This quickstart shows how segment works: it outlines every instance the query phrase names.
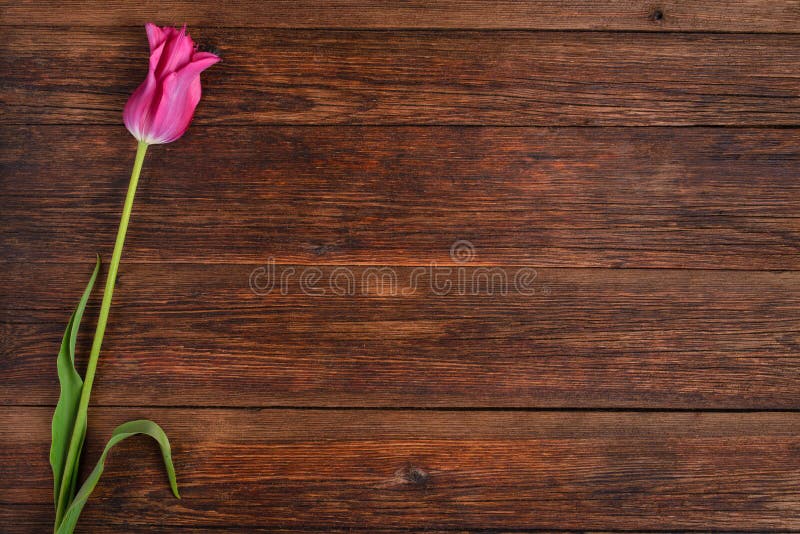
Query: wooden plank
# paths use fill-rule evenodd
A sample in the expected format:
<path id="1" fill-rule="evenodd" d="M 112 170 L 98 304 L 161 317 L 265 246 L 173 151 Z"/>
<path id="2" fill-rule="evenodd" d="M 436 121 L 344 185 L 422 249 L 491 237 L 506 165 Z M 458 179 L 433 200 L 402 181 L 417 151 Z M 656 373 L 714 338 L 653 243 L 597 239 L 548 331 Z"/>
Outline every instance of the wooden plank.
<path id="1" fill-rule="evenodd" d="M 43 532 L 52 528 L 52 520 L 47 517 L 49 509 L 44 505 L 0 505 L 0 522 L 6 518 L 10 521 L 24 517 L 20 526 L 12 525 L 9 534 L 32 532 L 36 528 L 35 532 Z M 291 534 L 298 532 L 297 528 L 281 528 L 225 525 L 224 527 L 211 527 L 201 528 L 191 526 L 191 534 L 220 534 L 220 531 L 228 533 Z M 392 528 L 379 528 L 339 527 L 309 528 L 303 527 L 302 534 L 344 534 L 363 533 L 388 534 L 408 533 L 413 531 L 402 527 Z M 181 526 L 157 525 L 133 525 L 125 523 L 125 534 L 179 533 L 184 534 L 187 530 Z M 118 534 L 120 525 L 91 524 L 91 530 L 85 529 L 79 524 L 75 533 L 91 532 L 91 534 Z M 417 534 L 474 534 L 474 531 L 459 529 L 436 529 L 423 528 L 412 530 Z M 531 530 L 492 530 L 492 534 L 530 534 Z M 536 534 L 561 534 L 579 531 L 551 530 L 535 530 Z M 615 534 L 607 531 L 583 531 L 579 534 Z M 658 531 L 646 532 L 626 531 L 626 534 L 663 534 Z M 750 532 L 738 530 L 736 534 L 764 534 L 761 532 Z"/>
<path id="2" fill-rule="evenodd" d="M 800 361 L 796 357 L 800 324 L 800 273 L 653 270 L 539 269 L 529 296 L 513 290 L 513 269 L 502 270 L 511 287 L 505 296 L 496 280 L 492 295 L 474 270 L 465 268 L 465 281 L 478 280 L 478 291 L 469 283 L 463 293 L 454 286 L 448 294 L 431 288 L 429 273 L 418 277 L 416 290 L 410 291 L 413 268 L 397 268 L 397 288 L 379 287 L 365 267 L 350 267 L 356 281 L 350 294 L 334 296 L 329 281 L 343 288 L 342 267 L 320 267 L 320 283 L 313 286 L 328 293 L 317 297 L 299 283 L 305 266 L 276 266 L 276 278 L 295 268 L 284 290 L 279 284 L 270 294 L 254 294 L 248 284 L 255 265 L 123 265 L 92 402 L 102 405 L 221 406 L 599 407 L 800 409 Z M 54 359 L 65 323 L 89 273 L 90 265 L 6 264 L 0 273 L 0 287 L 15 288 L 2 302 L 0 404 L 53 405 L 58 391 Z M 87 354 L 91 325 L 79 345 L 79 355 Z M 96 297 L 87 320 L 90 326 L 96 313 Z"/>
<path id="3" fill-rule="evenodd" d="M 200 410 L 143 408 L 95 410 L 90 418 L 88 458 L 95 458 L 114 423 L 146 416 L 160 422 L 171 436 L 183 500 L 171 498 L 155 447 L 143 439 L 131 439 L 115 451 L 83 519 L 83 528 L 92 530 L 93 525 L 183 527 L 361 528 L 455 529 L 662 529 L 731 530 L 743 527 L 763 531 L 800 529 L 799 451 L 800 413 L 585 413 L 390 411 Z M 42 505 L 35 513 L 49 513 L 51 485 L 47 455 L 50 409 L 24 407 L 1 412 L 0 486 L 4 502 Z M 31 508 L 15 520 L 18 529 L 35 518 Z"/>
<path id="4" fill-rule="evenodd" d="M 254 28 L 475 29 L 686 31 L 800 33 L 800 8 L 792 0 L 691 0 L 687 1 L 667 0 L 656 3 L 642 0 L 613 0 L 602 2 L 586 0 L 537 0 L 517 1 L 505 0 L 488 3 L 477 0 L 439 0 L 416 2 L 337 0 L 320 3 L 309 0 L 275 0 L 267 2 L 252 1 L 228 3 L 221 9 L 218 3 L 207 1 L 171 1 L 167 6 L 154 0 L 136 2 L 91 0 L 78 2 L 71 0 L 56 3 L 30 0 L 0 2 L 0 25 L 59 26 L 67 23 L 73 26 L 138 26 L 157 15 L 157 22 L 203 26 Z"/>
<path id="5" fill-rule="evenodd" d="M 348 31 L 272 30 L 255 32 L 207 27 L 192 30 L 200 42 L 220 49 L 225 61 L 205 74 L 205 97 L 196 119 L 199 124 L 398 124 L 547 125 L 795 125 L 800 123 L 799 75 L 796 66 L 800 35 L 764 35 L 522 32 Z M 118 124 L 125 99 L 145 76 L 146 42 L 142 28 L 10 28 L 5 34 L 5 52 L 0 58 L 0 68 L 6 74 L 0 82 L 0 121 L 25 125 L 31 123 Z"/>
<path id="6" fill-rule="evenodd" d="M 533 0 L 521 1 L 437 0 L 421 2 L 342 0 L 319 2 L 308 0 L 275 0 L 267 2 L 251 1 L 228 3 L 221 10 L 218 2 L 202 1 L 170 1 L 167 6 L 155 0 L 144 0 L 134 3 L 119 0 L 105 1 L 101 0 L 49 2 L 19 0 L 0 2 L 0 25 L 59 26 L 67 23 L 73 26 L 137 26 L 155 17 L 158 22 L 199 26 L 255 28 L 343 28 L 384 29 L 388 28 L 451 29 L 601 30 L 752 32 L 800 32 L 800 8 L 792 0 L 667 0 L 656 3 L 643 0 L 613 0 L 602 2 L 586 0 Z"/>
<path id="7" fill-rule="evenodd" d="M 800 269 L 800 185 L 796 175 L 800 158 L 800 131 L 792 129 L 642 128 L 561 129 L 424 127 L 272 127 L 268 128 L 197 128 L 176 144 L 151 148 L 137 198 L 125 253 L 125 262 L 263 263 L 272 256 L 278 263 L 419 265 L 454 264 L 450 249 L 457 240 L 469 240 L 476 253 L 471 265 L 509 265 L 543 267 L 640 267 L 710 269 Z M 109 255 L 132 163 L 134 142 L 122 127 L 35 127 L 4 128 L 0 145 L 0 250 L 7 261 L 87 263 L 96 251 Z"/>

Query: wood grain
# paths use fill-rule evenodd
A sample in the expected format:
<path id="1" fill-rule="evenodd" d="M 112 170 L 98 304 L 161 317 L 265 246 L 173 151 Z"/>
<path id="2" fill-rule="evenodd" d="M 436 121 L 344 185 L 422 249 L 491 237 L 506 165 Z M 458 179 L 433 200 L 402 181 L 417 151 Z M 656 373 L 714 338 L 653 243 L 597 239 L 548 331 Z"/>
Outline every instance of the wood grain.
<path id="1" fill-rule="evenodd" d="M 0 2 L 0 25 L 59 26 L 64 24 L 98 26 L 140 26 L 143 22 L 155 18 L 157 22 L 198 26 L 217 26 L 259 28 L 476 29 L 688 31 L 794 33 L 800 32 L 800 8 L 792 0 L 666 0 L 655 3 L 643 0 L 614 0 L 599 2 L 588 0 L 536 0 L 516 1 L 442 0 L 406 2 L 389 1 L 341 0 L 318 2 L 310 0 L 244 1 L 240 2 L 170 1 L 167 8 L 164 1 L 142 0 L 134 3 L 121 0 L 105 1 L 101 0 L 48 2 L 29 0 Z"/>
<path id="2" fill-rule="evenodd" d="M 508 265 L 543 267 L 617 267 L 797 270 L 800 266 L 800 187 L 796 173 L 800 159 L 800 133 L 795 129 L 621 128 L 532 129 L 528 128 L 310 127 L 208 128 L 195 128 L 176 144 L 150 149 L 125 250 L 125 262 L 264 263 L 272 256 L 278 263 L 407 265 L 454 264 L 450 247 L 458 240 L 469 240 L 476 251 L 471 265 Z M 110 255 L 135 144 L 123 127 L 5 127 L 0 150 L 0 250 L 7 261 L 87 263 L 96 251 Z"/>
<path id="3" fill-rule="evenodd" d="M 225 61 L 204 73 L 204 95 L 193 127 L 181 142 L 150 150 L 136 204 L 91 407 L 84 477 L 115 424 L 143 416 L 161 422 L 172 439 L 183 500 L 171 499 L 155 447 L 135 437 L 113 452 L 105 476 L 81 519 L 79 532 L 537 532 L 800 531 L 800 290 L 800 92 L 800 5 L 793 0 L 577 0 L 287 1 L 0 1 L 0 407 L 0 532 L 49 532 L 53 513 L 48 457 L 50 420 L 58 391 L 54 360 L 64 325 L 87 277 L 95 251 L 109 255 L 133 155 L 133 142 L 120 123 L 122 104 L 144 76 L 146 45 L 142 22 L 187 23 L 202 47 L 218 49 Z M 99 302 L 94 295 L 78 347 L 82 366 Z M 272 261 L 289 282 L 266 292 L 262 268 Z M 431 285 L 431 263 L 453 270 L 440 278 L 453 286 Z M 525 272 L 524 292 L 512 281 Z"/>
<path id="4" fill-rule="evenodd" d="M 416 291 L 409 291 L 413 268 L 398 269 L 397 289 L 364 275 L 371 267 L 351 266 L 356 283 L 349 294 L 334 296 L 330 281 L 345 287 L 333 267 L 320 267 L 321 282 L 312 287 L 327 294 L 315 297 L 299 283 L 304 266 L 276 266 L 276 278 L 294 268 L 289 284 L 262 295 L 252 293 L 248 280 L 256 265 L 123 265 L 92 402 L 102 405 L 225 406 L 602 407 L 800 409 L 800 361 L 796 358 L 800 320 L 799 273 L 656 270 L 538 269 L 530 295 L 500 294 L 501 281 L 494 281 L 494 295 L 472 269 L 464 269 L 465 281 L 478 280 L 480 287 L 453 288 L 447 295 L 431 289 L 429 273 L 419 277 Z M 6 264 L 0 273 L 0 286 L 15 288 L 2 305 L 0 404 L 54 404 L 58 390 L 53 360 L 68 315 L 89 273 L 90 265 Z M 79 347 L 85 355 L 91 326 Z M 513 269 L 500 270 L 512 285 Z M 98 299 L 89 308 L 92 325 Z"/>
<path id="5" fill-rule="evenodd" d="M 199 42 L 219 48 L 225 61 L 206 72 L 204 99 L 196 118 L 196 124 L 451 124 L 484 125 L 798 125 L 800 117 L 797 58 L 800 35 L 754 35 L 690 34 L 431 31 L 336 31 L 274 30 L 254 32 L 209 27 L 192 29 Z M 0 69 L 7 74 L 0 81 L 0 121 L 6 124 L 65 123 L 118 124 L 125 99 L 145 76 L 146 38 L 141 28 L 22 28 L 9 28 L 5 37 Z"/>
<path id="6" fill-rule="evenodd" d="M 156 526 L 169 532 L 180 527 L 372 528 L 541 529 L 720 529 L 787 530 L 800 528 L 798 505 L 800 415 L 784 413 L 731 414 L 463 412 L 415 411 L 169 410 L 141 409 L 94 410 L 91 416 L 88 457 L 94 459 L 111 428 L 121 421 L 145 416 L 160 422 L 171 436 L 183 500 L 171 499 L 155 448 L 143 439 L 131 439 L 112 454 L 107 470 L 82 519 L 82 527 L 93 532 L 93 526 Z M 4 514 L 12 514 L 11 532 L 27 532 L 51 504 L 46 444 L 50 409 L 12 408 L 1 412 L 0 489 L 7 504 Z"/>
<path id="7" fill-rule="evenodd" d="M 167 10 L 163 1 L 145 0 L 134 3 L 122 1 L 75 1 L 49 2 L 24 0 L 0 2 L 0 24 L 34 26 L 82 25 L 97 26 L 138 26 L 155 16 L 160 23 L 187 24 L 191 26 L 221 26 L 251 28 L 265 28 L 480 29 L 686 31 L 800 33 L 800 8 L 792 0 L 665 0 L 657 3 L 641 0 L 613 0 L 602 2 L 586 0 L 535 0 L 519 1 L 439 0 L 420 2 L 345 0 L 326 1 L 294 0 L 226 2 L 221 10 L 219 2 L 201 1 L 171 1 Z"/>

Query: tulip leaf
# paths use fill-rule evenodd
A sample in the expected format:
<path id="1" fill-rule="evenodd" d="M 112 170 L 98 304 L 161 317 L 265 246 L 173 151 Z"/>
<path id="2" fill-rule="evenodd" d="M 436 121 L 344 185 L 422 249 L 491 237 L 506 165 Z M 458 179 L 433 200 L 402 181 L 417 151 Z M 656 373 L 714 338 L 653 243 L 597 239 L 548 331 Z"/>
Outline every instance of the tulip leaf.
<path id="1" fill-rule="evenodd" d="M 111 448 L 118 443 L 131 436 L 138 434 L 145 434 L 156 440 L 159 445 L 168 476 L 170 486 L 174 495 L 180 499 L 171 453 L 170 443 L 162 428 L 154 422 L 149 420 L 135 420 L 122 424 L 115 429 L 95 467 L 75 496 L 64 516 L 56 534 L 72 534 L 81 512 L 91 493 L 96 486 L 103 472 L 106 458 Z"/>
<path id="2" fill-rule="evenodd" d="M 50 459 L 54 480 L 54 491 L 55 503 L 57 507 L 61 486 L 65 479 L 64 474 L 70 442 L 73 433 L 79 401 L 83 384 L 82 378 L 75 368 L 75 350 L 79 328 L 88 300 L 100 270 L 101 260 L 98 254 L 94 269 L 88 284 L 84 291 L 76 309 L 71 316 L 64 334 L 57 360 L 57 366 L 60 385 L 60 396 L 52 420 L 52 438 L 50 454 Z M 75 480 L 77 468 L 77 464 L 70 467 L 70 474 L 66 479 L 71 485 L 68 497 L 74 496 Z M 85 425 L 81 432 L 85 435 Z"/>

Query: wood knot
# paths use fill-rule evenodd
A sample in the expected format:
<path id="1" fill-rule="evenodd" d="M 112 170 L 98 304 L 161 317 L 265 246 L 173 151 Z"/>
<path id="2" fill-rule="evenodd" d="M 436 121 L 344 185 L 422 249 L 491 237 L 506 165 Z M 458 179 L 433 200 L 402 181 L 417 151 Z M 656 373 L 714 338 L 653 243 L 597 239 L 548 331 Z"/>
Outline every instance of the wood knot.
<path id="1" fill-rule="evenodd" d="M 407 466 L 406 468 L 402 469 L 398 472 L 399 477 L 407 484 L 423 488 L 429 484 L 431 478 L 429 473 L 422 469 L 414 466 Z"/>
<path id="2" fill-rule="evenodd" d="M 328 245 L 320 245 L 318 246 L 317 246 L 312 249 L 317 256 L 323 256 L 329 252 L 334 247 L 332 247 Z"/>
<path id="3" fill-rule="evenodd" d="M 212 44 L 206 43 L 199 43 L 197 46 L 197 50 L 201 52 L 208 52 L 221 57 L 222 56 L 221 51 L 218 47 Z"/>
<path id="4" fill-rule="evenodd" d="M 662 21 L 664 17 L 664 12 L 660 9 L 654 9 L 651 13 L 649 17 L 651 21 L 658 22 Z"/>

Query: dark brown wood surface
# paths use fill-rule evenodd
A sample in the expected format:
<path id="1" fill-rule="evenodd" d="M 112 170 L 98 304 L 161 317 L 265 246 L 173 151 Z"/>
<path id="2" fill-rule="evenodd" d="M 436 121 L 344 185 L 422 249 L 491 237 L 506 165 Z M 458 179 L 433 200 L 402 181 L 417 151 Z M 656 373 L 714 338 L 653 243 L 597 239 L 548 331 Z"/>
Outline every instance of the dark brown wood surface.
<path id="1" fill-rule="evenodd" d="M 412 265 L 453 264 L 449 249 L 456 240 L 469 240 L 476 250 L 471 265 L 797 270 L 800 266 L 800 181 L 796 180 L 800 151 L 800 133 L 794 129 L 648 128 L 274 127 L 196 127 L 181 143 L 151 149 L 125 251 L 126 262 L 261 263 L 271 257 L 282 263 Z M 6 258 L 18 261 L 91 263 L 95 250 L 109 255 L 135 144 L 122 126 L 7 127 L 3 135 L 0 162 L 17 183 L 0 200 L 0 212 L 6 223 L 0 229 L 0 245 Z"/>
<path id="2" fill-rule="evenodd" d="M 534 532 L 800 531 L 800 14 L 796 1 L 451 1 L 35 2 L 0 2 L 0 415 L 0 533 L 48 532 L 52 522 L 49 422 L 58 392 L 55 357 L 63 328 L 89 274 L 95 251 L 109 257 L 136 144 L 121 124 L 121 108 L 146 71 L 145 21 L 187 24 L 200 43 L 218 48 L 225 60 L 204 74 L 204 95 L 193 126 L 180 142 L 150 149 L 138 194 L 93 397 L 84 474 L 93 464 L 113 426 L 143 416 L 160 422 L 172 439 L 183 500 L 170 497 L 156 449 L 142 438 L 116 448 L 80 523 L 79 532 Z M 260 275 L 273 267 L 289 281 L 267 292 Z M 344 272 L 355 281 L 344 293 L 331 281 Z M 449 291 L 430 282 L 448 268 Z M 91 327 L 77 344 L 85 362 Z M 94 295 L 86 322 L 95 320 L 100 296 Z M 528 276 L 524 292 L 513 282 L 520 272 Z"/>
<path id="3" fill-rule="evenodd" d="M 404 28 L 427 29 L 497 29 L 654 31 L 800 33 L 800 6 L 793 0 L 628 0 L 500 0 L 489 2 L 478 0 L 375 1 L 367 0 L 278 0 L 230 2 L 140 0 L 134 3 L 123 0 L 65 0 L 54 4 L 33 0 L 3 0 L 0 4 L 0 23 L 7 25 L 43 26 L 77 25 L 102 26 L 140 26 L 142 20 L 150 20 L 154 14 L 163 13 L 166 22 L 196 26 L 223 26 L 241 28 L 358 28 L 371 29 Z"/>
<path id="4" fill-rule="evenodd" d="M 200 27 L 192 33 L 205 45 L 220 49 L 224 61 L 206 74 L 205 97 L 196 124 L 447 124 L 470 125 L 794 125 L 800 121 L 800 75 L 796 67 L 800 35 L 485 31 L 416 31 L 246 30 Z M 23 28 L 7 32 L 0 67 L 9 74 L 0 81 L 0 119 L 5 123 L 118 124 L 126 97 L 146 75 L 146 46 L 140 28 Z"/>
<path id="5" fill-rule="evenodd" d="M 321 267 L 322 282 L 313 288 L 328 293 L 314 298 L 303 292 L 297 275 L 286 288 L 267 295 L 253 295 L 248 282 L 257 265 L 157 264 L 128 264 L 122 275 L 106 345 L 113 356 L 102 360 L 94 402 L 102 405 L 229 406 L 598 407 L 800 409 L 800 362 L 797 358 L 800 273 L 717 271 L 572 269 L 538 269 L 530 295 L 475 292 L 471 285 L 441 296 L 430 290 L 429 272 L 420 277 L 417 291 L 410 292 L 411 267 L 398 268 L 397 293 L 364 275 L 372 266 Z M 8 265 L 0 274 L 0 284 L 26 297 L 8 300 L 0 349 L 8 357 L 0 381 L 3 404 L 51 405 L 59 391 L 54 373 L 42 373 L 53 359 L 48 350 L 63 328 L 61 319 L 91 269 L 87 265 L 53 263 Z M 358 282 L 351 294 L 335 295 L 329 283 L 335 269 L 350 268 Z M 306 265 L 278 266 L 276 270 L 302 272 Z M 474 280 L 475 268 L 464 268 L 468 280 Z M 514 269 L 506 268 L 507 279 L 512 282 Z"/>
<path id="6" fill-rule="evenodd" d="M 665 529 L 739 529 L 744 521 L 753 529 L 800 528 L 794 504 L 800 496 L 800 476 L 788 465 L 796 463 L 800 415 L 767 413 L 736 414 L 468 412 L 459 411 L 219 410 L 116 408 L 95 411 L 91 436 L 96 444 L 119 422 L 145 415 L 159 419 L 173 438 L 183 497 L 180 502 L 170 497 L 156 452 L 145 440 L 131 441 L 114 452 L 103 482 L 83 519 L 86 530 L 158 524 L 162 529 L 203 527 L 244 528 L 256 526 L 321 529 L 346 525 L 368 530 L 375 528 L 431 528 L 585 529 L 601 524 L 608 528 L 629 530 L 656 524 Z M 0 416 L 0 422 L 20 447 L 15 455 L 1 451 L 0 491 L 20 505 L 17 514 L 32 524 L 44 518 L 51 502 L 46 430 L 51 410 L 40 408 L 14 408 Z M 28 466 L 24 476 L 7 465 L 20 460 Z M 88 454 L 96 456 L 100 450 L 91 446 Z"/>

